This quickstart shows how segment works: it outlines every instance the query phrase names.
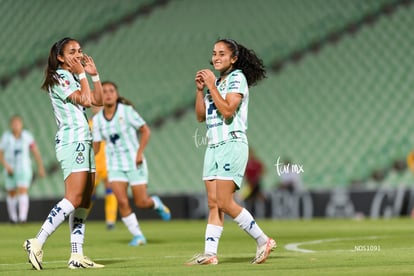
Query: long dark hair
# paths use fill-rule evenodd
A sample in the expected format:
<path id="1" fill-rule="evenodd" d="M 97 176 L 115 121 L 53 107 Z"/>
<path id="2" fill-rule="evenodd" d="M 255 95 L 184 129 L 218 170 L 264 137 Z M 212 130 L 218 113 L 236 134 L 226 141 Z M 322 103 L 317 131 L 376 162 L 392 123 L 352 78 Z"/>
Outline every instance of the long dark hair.
<path id="1" fill-rule="evenodd" d="M 224 42 L 229 48 L 232 52 L 232 56 L 238 56 L 237 60 L 233 66 L 234 69 L 240 69 L 244 74 L 246 78 L 247 82 L 249 86 L 253 86 L 257 84 L 262 79 L 266 78 L 266 72 L 265 67 L 262 60 L 257 56 L 253 50 L 249 49 L 232 39 L 220 39 L 215 42 Z"/>
<path id="2" fill-rule="evenodd" d="M 119 94 L 118 88 L 117 84 L 111 81 L 104 81 L 103 83 L 102 81 L 102 86 L 107 85 L 105 84 L 109 84 L 113 86 L 117 92 L 118 97 L 117 98 L 117 103 L 120 103 L 131 106 L 135 109 L 134 104 L 129 100 Z"/>
<path id="3" fill-rule="evenodd" d="M 63 55 L 63 49 L 66 44 L 71 41 L 76 41 L 76 40 L 69 37 L 66 37 L 62 39 L 53 44 L 53 46 L 51 47 L 47 66 L 45 72 L 45 79 L 41 87 L 44 90 L 48 91 L 49 88 L 59 83 L 58 75 L 56 72 L 59 67 L 62 63 L 57 59 L 58 55 Z"/>

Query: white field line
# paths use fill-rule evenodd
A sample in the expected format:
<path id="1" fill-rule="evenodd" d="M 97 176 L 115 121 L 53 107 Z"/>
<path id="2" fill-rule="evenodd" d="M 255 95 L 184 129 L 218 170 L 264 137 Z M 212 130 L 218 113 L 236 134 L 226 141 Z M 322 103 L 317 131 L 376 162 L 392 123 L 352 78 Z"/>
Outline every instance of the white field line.
<path id="1" fill-rule="evenodd" d="M 285 245 L 285 249 L 291 251 L 299 252 L 304 253 L 314 253 L 318 251 L 316 251 L 302 248 L 299 247 L 305 245 L 318 244 L 332 242 L 350 240 L 364 240 L 368 239 L 371 240 L 378 239 L 381 237 L 379 236 L 368 236 L 366 237 L 348 237 L 338 238 L 324 239 L 309 241 L 294 243 L 292 243 Z M 355 251 L 353 250 L 331 250 L 334 251 Z"/>

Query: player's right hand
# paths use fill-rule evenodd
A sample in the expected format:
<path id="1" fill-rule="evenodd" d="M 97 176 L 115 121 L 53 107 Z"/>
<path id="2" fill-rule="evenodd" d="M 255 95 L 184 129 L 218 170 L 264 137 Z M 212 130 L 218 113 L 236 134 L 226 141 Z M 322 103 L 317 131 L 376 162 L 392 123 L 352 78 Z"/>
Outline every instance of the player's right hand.
<path id="1" fill-rule="evenodd" d="M 70 69 L 71 72 L 78 75 L 85 72 L 84 68 L 81 62 L 78 58 L 74 57 L 69 57 L 66 62 L 69 65 Z"/>
<path id="2" fill-rule="evenodd" d="M 205 86 L 204 80 L 203 79 L 200 73 L 200 72 L 201 71 L 197 72 L 195 79 L 196 86 L 197 90 L 203 90 Z"/>

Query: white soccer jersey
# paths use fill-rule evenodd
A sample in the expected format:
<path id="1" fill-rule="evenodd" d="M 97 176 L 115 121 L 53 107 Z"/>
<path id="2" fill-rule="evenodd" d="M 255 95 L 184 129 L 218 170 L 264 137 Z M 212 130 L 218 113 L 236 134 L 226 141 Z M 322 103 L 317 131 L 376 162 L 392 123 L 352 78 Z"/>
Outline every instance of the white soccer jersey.
<path id="1" fill-rule="evenodd" d="M 111 120 L 107 120 L 104 116 L 103 109 L 93 117 L 93 141 L 98 142 L 103 140 L 107 142 L 105 147 L 107 168 L 110 171 L 127 171 L 136 169 L 136 156 L 139 146 L 137 130 L 147 123 L 142 118 L 133 107 L 124 104 L 118 103 L 114 116 Z"/>
<path id="2" fill-rule="evenodd" d="M 247 81 L 241 70 L 238 69 L 231 72 L 225 79 L 220 82 L 216 81 L 216 86 L 221 96 L 225 99 L 228 93 L 239 93 L 243 96 L 240 104 L 232 118 L 226 121 L 217 109 L 208 90 L 205 97 L 206 115 L 206 121 L 208 142 L 210 145 L 231 139 L 231 132 L 239 131 L 244 133 L 247 129 L 248 101 L 249 93 Z"/>
<path id="3" fill-rule="evenodd" d="M 26 172 L 32 170 L 32 164 L 30 156 L 30 147 L 34 145 L 35 141 L 31 133 L 27 130 L 23 130 L 20 137 L 16 138 L 11 131 L 6 131 L 2 136 L 0 144 L 0 150 L 3 151 L 5 160 L 13 169 L 14 173 Z"/>
<path id="4" fill-rule="evenodd" d="M 57 72 L 59 76 L 59 84 L 49 89 L 49 94 L 52 104 L 58 129 L 55 139 L 56 145 L 56 150 L 59 150 L 62 146 L 73 143 L 84 141 L 91 141 L 92 137 L 84 107 L 75 103 L 72 103 L 68 98 L 71 94 L 80 89 L 80 84 L 70 72 L 62 69 L 58 69 Z"/>

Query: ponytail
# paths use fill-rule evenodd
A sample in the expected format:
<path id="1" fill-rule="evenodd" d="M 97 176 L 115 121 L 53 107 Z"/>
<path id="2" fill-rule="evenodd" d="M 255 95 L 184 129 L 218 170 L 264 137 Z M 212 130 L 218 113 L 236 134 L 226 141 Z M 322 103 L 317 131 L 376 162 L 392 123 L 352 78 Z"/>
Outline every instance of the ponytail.
<path id="1" fill-rule="evenodd" d="M 50 87 L 59 84 L 59 77 L 56 71 L 62 63 L 57 59 L 58 55 L 63 55 L 63 49 L 66 44 L 70 41 L 74 41 L 74 39 L 67 37 L 64 38 L 58 41 L 51 47 L 49 55 L 48 62 L 45 72 L 45 79 L 41 87 L 43 90 L 48 91 Z"/>

